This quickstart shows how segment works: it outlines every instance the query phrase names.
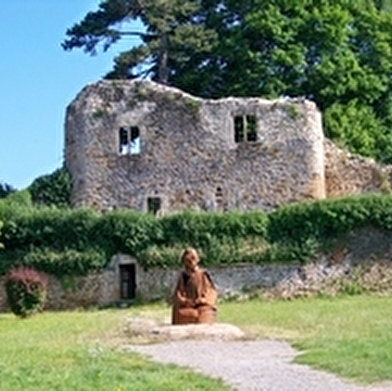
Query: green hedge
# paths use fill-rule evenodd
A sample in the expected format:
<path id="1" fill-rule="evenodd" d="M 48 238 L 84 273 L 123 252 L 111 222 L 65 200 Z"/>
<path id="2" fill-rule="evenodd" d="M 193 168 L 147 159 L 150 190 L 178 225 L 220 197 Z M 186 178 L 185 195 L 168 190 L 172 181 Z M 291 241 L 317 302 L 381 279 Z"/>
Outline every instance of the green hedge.
<path id="1" fill-rule="evenodd" d="M 1 231 L 3 224 L 3 223 L 0 219 L 0 238 L 1 236 Z M 0 240 L 0 249 L 4 248 L 3 247 L 3 244 Z"/>
<path id="2" fill-rule="evenodd" d="M 88 209 L 61 209 L 44 207 L 40 208 L 0 201 L 0 219 L 3 223 L 0 240 L 5 248 L 0 253 L 0 273 L 4 273 L 12 267 L 23 265 L 57 275 L 79 275 L 105 267 L 115 253 L 125 253 L 135 256 L 141 265 L 147 268 L 153 266 L 167 267 L 178 264 L 180 253 L 184 247 L 190 245 L 199 249 L 204 265 L 215 265 L 245 262 L 258 262 L 299 260 L 305 262 L 315 256 L 329 240 L 366 226 L 371 226 L 392 231 L 392 195 L 369 195 L 294 204 L 282 207 L 268 214 L 259 211 L 214 213 L 188 211 L 160 218 L 130 210 L 119 210 L 102 214 Z"/>

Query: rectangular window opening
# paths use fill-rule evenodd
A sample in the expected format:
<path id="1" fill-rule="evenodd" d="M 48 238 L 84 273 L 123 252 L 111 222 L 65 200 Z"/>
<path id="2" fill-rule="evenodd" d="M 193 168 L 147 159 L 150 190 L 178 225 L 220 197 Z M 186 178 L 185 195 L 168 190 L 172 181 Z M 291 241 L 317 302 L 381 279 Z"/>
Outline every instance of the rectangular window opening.
<path id="1" fill-rule="evenodd" d="M 243 141 L 253 142 L 257 141 L 257 122 L 256 117 L 251 115 L 245 116 L 234 116 L 234 139 L 236 143 L 245 142 Z"/>
<path id="2" fill-rule="evenodd" d="M 140 132 L 138 127 L 137 126 L 134 126 L 130 127 L 130 154 L 139 154 L 140 152 Z"/>
<path id="3" fill-rule="evenodd" d="M 129 147 L 128 149 L 129 144 L 128 133 L 127 129 L 122 127 L 119 131 L 119 150 L 120 154 L 128 154 L 129 152 Z"/>
<path id="4" fill-rule="evenodd" d="M 252 141 L 250 142 L 257 141 L 257 128 L 256 117 L 254 116 L 246 116 L 246 129 L 247 141 Z"/>
<path id="5" fill-rule="evenodd" d="M 119 131 L 119 153 L 123 155 L 129 154 L 132 155 L 140 153 L 140 132 L 138 126 L 131 126 L 131 128 L 121 127 Z"/>
<path id="6" fill-rule="evenodd" d="M 236 143 L 244 141 L 245 137 L 245 133 L 244 118 L 241 116 L 237 116 L 235 117 L 234 118 L 234 123 L 235 137 L 235 141 Z"/>

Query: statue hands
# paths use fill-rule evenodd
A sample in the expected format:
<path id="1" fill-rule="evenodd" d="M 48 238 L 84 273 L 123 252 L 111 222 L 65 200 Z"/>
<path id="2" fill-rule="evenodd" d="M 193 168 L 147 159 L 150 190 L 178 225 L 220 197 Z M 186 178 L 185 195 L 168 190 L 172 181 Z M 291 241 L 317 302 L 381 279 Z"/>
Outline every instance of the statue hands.
<path id="1" fill-rule="evenodd" d="M 206 301 L 205 297 L 201 297 L 195 300 L 195 307 L 207 304 L 207 299 Z"/>

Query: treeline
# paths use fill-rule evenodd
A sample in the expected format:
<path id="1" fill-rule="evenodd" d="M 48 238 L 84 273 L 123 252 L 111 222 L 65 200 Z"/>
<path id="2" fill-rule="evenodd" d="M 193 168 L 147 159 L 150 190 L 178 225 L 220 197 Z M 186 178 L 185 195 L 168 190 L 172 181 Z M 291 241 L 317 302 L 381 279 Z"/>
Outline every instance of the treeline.
<path id="1" fill-rule="evenodd" d="M 123 253 L 135 256 L 142 267 L 178 267 L 180 253 L 185 246 L 195 246 L 200 250 L 203 264 L 207 266 L 240 263 L 283 262 L 296 261 L 307 262 L 325 249 L 326 244 L 358 228 L 370 226 L 384 230 L 392 231 L 392 197 L 385 195 L 369 195 L 367 196 L 332 199 L 288 205 L 268 214 L 260 211 L 246 212 L 206 213 L 188 211 L 160 218 L 130 210 L 120 210 L 101 214 L 92 210 L 82 209 L 35 208 L 7 199 L 0 201 L 0 219 L 4 224 L 1 230 L 0 242 L 4 243 L 4 249 L 0 251 L 0 274 L 4 273 L 13 266 L 26 265 L 57 276 L 72 275 L 84 275 L 90 271 L 104 268 L 115 253 Z"/>

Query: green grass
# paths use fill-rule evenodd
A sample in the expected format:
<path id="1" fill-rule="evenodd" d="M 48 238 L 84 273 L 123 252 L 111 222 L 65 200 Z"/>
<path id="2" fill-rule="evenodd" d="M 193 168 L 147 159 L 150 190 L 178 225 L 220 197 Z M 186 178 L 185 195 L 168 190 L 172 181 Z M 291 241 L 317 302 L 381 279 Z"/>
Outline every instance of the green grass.
<path id="1" fill-rule="evenodd" d="M 256 300 L 240 303 L 223 303 L 219 316 L 220 322 L 230 322 L 242 327 L 252 334 L 259 337 L 277 338 L 286 340 L 303 353 L 297 357 L 296 362 L 310 365 L 315 368 L 326 370 L 334 373 L 341 377 L 364 383 L 371 383 L 392 380 L 392 298 L 362 295 L 332 298 L 317 298 L 289 301 L 283 301 L 265 302 Z"/>
<path id="2" fill-rule="evenodd" d="M 43 391 L 70 390 L 86 391 L 95 390 L 115 391 L 131 390 L 227 390 L 223 383 L 174 366 L 156 364 L 136 354 L 120 352 L 117 348 L 131 341 L 124 332 L 125 318 L 142 314 L 167 321 L 170 311 L 166 306 L 160 304 L 122 310 L 111 310 L 76 312 L 48 312 L 23 320 L 9 314 L 0 314 L 1 347 L 0 352 L 0 391 L 31 390 Z M 333 298 L 317 298 L 288 301 L 264 301 L 256 299 L 243 302 L 227 302 L 219 305 L 218 321 L 236 324 L 255 337 L 284 339 L 303 352 L 296 358 L 297 362 L 332 372 L 343 378 L 365 383 L 392 381 L 392 298 L 361 295 Z"/>
<path id="3" fill-rule="evenodd" d="M 104 311 L 44 313 L 28 319 L 20 319 L 10 314 L 0 314 L 0 332 L 1 338 L 0 361 L 0 389 L 4 391 L 27 390 L 47 391 L 74 390 L 83 391 L 102 390 L 109 391 L 142 390 L 227 390 L 223 383 L 171 365 L 161 365 L 154 363 L 136 354 L 120 352 L 117 348 L 120 344 L 127 342 L 121 330 L 124 326 L 124 317 L 131 316 L 134 311 L 106 310 Z"/>

